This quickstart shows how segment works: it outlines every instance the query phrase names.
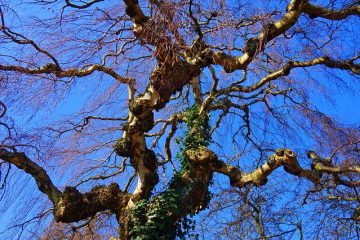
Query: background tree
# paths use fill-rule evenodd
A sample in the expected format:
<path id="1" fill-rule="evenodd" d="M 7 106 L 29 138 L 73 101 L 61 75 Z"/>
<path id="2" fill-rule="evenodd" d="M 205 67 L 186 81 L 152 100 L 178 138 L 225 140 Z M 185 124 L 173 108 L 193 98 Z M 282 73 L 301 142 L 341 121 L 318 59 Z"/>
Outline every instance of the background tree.
<path id="1" fill-rule="evenodd" d="M 359 23 L 360 7 L 358 1 L 310 1 L 302 0 L 280 1 L 139 1 L 135 0 L 113 1 L 96 0 L 84 1 L 37 0 L 28 2 L 2 0 L 0 11 L 1 28 L 0 97 L 0 169 L 3 236 L 21 238 L 60 239 L 109 238 L 117 235 L 121 239 L 166 239 L 185 238 L 216 239 L 220 236 L 230 239 L 307 238 L 359 238 L 359 154 L 360 132 L 356 104 L 359 88 Z"/>

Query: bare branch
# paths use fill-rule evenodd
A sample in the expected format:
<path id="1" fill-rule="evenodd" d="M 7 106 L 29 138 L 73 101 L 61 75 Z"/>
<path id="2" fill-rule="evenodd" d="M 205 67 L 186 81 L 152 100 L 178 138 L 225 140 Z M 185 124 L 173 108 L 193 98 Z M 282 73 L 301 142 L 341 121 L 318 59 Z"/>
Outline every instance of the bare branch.
<path id="1" fill-rule="evenodd" d="M 251 38 L 246 41 L 245 53 L 239 57 L 234 57 L 224 53 L 225 52 L 214 52 L 212 55 L 213 62 L 222 66 L 226 72 L 232 72 L 239 69 L 243 70 L 246 69 L 256 55 L 263 50 L 266 44 L 273 39 L 282 34 L 292 27 L 297 21 L 301 14 L 303 6 L 306 1 L 302 0 L 292 0 L 287 7 L 287 13 L 279 20 L 264 27 L 264 28 L 259 36 L 255 38 Z"/>
<path id="2" fill-rule="evenodd" d="M 259 186 L 266 184 L 268 176 L 276 169 L 281 166 L 283 166 L 285 171 L 293 175 L 304 177 L 312 182 L 316 185 L 320 184 L 321 176 L 320 172 L 334 175 L 336 182 L 349 187 L 359 186 L 360 182 L 353 182 L 340 179 L 338 175 L 344 173 L 360 173 L 360 166 L 334 166 L 329 162 L 319 157 L 315 152 L 311 151 L 308 152 L 308 157 L 313 160 L 312 170 L 307 170 L 302 168 L 297 161 L 295 153 L 288 149 L 278 149 L 275 154 L 271 155 L 266 162 L 257 169 L 249 173 L 244 173 L 238 168 L 215 161 L 211 166 L 214 171 L 222 173 L 226 175 L 230 178 L 230 182 L 232 186 L 243 187 L 249 184 L 253 184 Z"/>
<path id="3" fill-rule="evenodd" d="M 57 59 L 51 54 L 47 51 L 42 48 L 36 43 L 32 40 L 28 38 L 21 34 L 15 32 L 11 30 L 7 27 L 5 25 L 4 15 L 1 9 L 0 7 L 1 31 L 14 42 L 18 44 L 25 45 L 30 45 L 37 50 L 37 51 L 42 53 L 49 57 L 54 63 L 57 69 L 61 69 L 60 65 Z"/>
<path id="4" fill-rule="evenodd" d="M 131 84 L 133 80 L 131 79 L 125 78 L 116 73 L 113 69 L 97 64 L 94 64 L 84 69 L 71 68 L 62 70 L 58 68 L 54 65 L 49 63 L 42 67 L 37 69 L 21 67 L 22 66 L 6 65 L 0 65 L 0 70 L 7 71 L 17 72 L 31 75 L 48 74 L 53 74 L 59 78 L 72 77 L 83 77 L 88 76 L 97 71 L 105 73 L 124 84 Z"/>
<path id="5" fill-rule="evenodd" d="M 308 3 L 305 3 L 303 8 L 303 12 L 309 15 L 310 18 L 318 18 L 318 17 L 327 19 L 332 20 L 341 20 L 347 18 L 351 16 L 360 16 L 360 6 L 356 5 L 351 7 L 340 10 L 332 10 L 328 9 Z"/>
<path id="6" fill-rule="evenodd" d="M 332 174 L 351 173 L 360 173 L 360 166 L 336 166 L 332 165 L 330 161 L 322 158 L 312 151 L 309 151 L 307 154 L 309 158 L 313 161 L 313 168 L 317 171 Z"/>
<path id="7" fill-rule="evenodd" d="M 77 5 L 70 2 L 70 0 L 65 0 L 65 1 L 67 5 L 68 6 L 74 8 L 80 9 L 84 9 L 89 7 L 94 4 L 99 2 L 103 2 L 105 0 L 93 0 L 89 2 L 82 5 Z"/>
<path id="8" fill-rule="evenodd" d="M 133 20 L 135 24 L 141 24 L 145 23 L 148 19 L 149 18 L 145 16 L 139 5 L 137 0 L 123 0 L 126 5 L 126 12 Z"/>
<path id="9" fill-rule="evenodd" d="M 303 169 L 299 164 L 296 158 L 295 153 L 288 149 L 278 149 L 275 154 L 271 155 L 266 162 L 257 169 L 249 173 L 244 173 L 239 170 L 239 168 L 225 164 L 220 167 L 215 167 L 214 171 L 222 173 L 229 176 L 231 185 L 239 187 L 245 186 L 249 184 L 253 184 L 259 186 L 266 184 L 268 176 L 276 169 L 281 166 L 284 166 L 284 170 L 291 174 L 302 177 L 306 178 L 315 184 L 320 184 L 320 178 L 318 174 L 309 170 Z"/>
<path id="10" fill-rule="evenodd" d="M 355 74 L 360 75 L 360 65 L 355 63 L 351 60 L 344 61 L 340 60 L 336 60 L 330 59 L 327 55 L 322 57 L 318 58 L 308 61 L 302 62 L 295 61 L 291 61 L 285 64 L 282 68 L 278 70 L 273 72 L 267 76 L 263 78 L 255 84 L 251 86 L 233 86 L 229 88 L 225 88 L 217 93 L 220 94 L 227 92 L 235 92 L 233 91 L 248 93 L 255 91 L 259 89 L 267 83 L 280 77 L 289 75 L 291 70 L 295 68 L 305 67 L 309 67 L 317 65 L 325 65 L 326 67 L 349 71 Z"/>
<path id="11" fill-rule="evenodd" d="M 24 170 L 24 171 L 32 176 L 35 180 L 38 186 L 39 190 L 47 195 L 54 205 L 56 205 L 60 198 L 61 192 L 57 189 L 44 169 L 34 162 L 29 159 L 24 153 L 20 152 L 10 152 L 4 148 L 0 148 L 0 159 L 15 165 L 20 169 Z"/>

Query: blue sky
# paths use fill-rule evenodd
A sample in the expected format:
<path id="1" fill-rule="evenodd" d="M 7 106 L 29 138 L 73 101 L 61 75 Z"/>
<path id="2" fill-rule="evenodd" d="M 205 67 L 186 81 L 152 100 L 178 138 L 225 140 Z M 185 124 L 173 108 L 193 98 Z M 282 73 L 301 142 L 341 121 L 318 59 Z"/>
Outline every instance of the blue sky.
<path id="1" fill-rule="evenodd" d="M 39 106 L 39 111 L 23 103 L 30 103 L 30 99 L 24 101 L 17 99 L 17 95 L 7 96 L 0 95 L 0 100 L 13 103 L 9 107 L 8 116 L 14 119 L 15 125 L 25 133 L 31 134 L 34 130 L 53 122 L 60 118 L 64 119 L 76 116 L 76 122 L 80 122 L 85 113 L 80 113 L 86 110 L 93 110 L 90 114 L 99 114 L 116 117 L 126 115 L 126 88 L 118 85 L 111 79 L 96 74 L 88 78 L 79 79 L 70 84 L 55 84 L 48 81 L 45 90 L 49 89 L 53 90 L 49 96 L 43 97 L 36 86 L 29 90 L 33 101 Z M 320 68 L 315 67 L 309 77 L 313 79 L 312 84 L 318 84 L 323 86 L 331 100 L 318 91 L 309 91 L 310 102 L 319 110 L 336 118 L 339 122 L 358 127 L 360 116 L 360 104 L 358 79 L 342 71 L 335 71 L 334 75 L 320 72 Z M 11 220 L 19 216 L 19 206 L 24 206 L 24 210 L 20 207 L 20 212 L 30 209 L 26 217 L 30 218 L 33 213 L 43 206 L 46 198 L 39 193 L 33 180 L 20 171 L 16 170 L 11 173 L 6 194 L 0 204 L 3 214 L 0 223 L 0 231 L 8 226 Z M 59 10 L 59 5 L 55 4 L 51 9 L 46 6 L 32 7 L 30 11 L 27 5 L 17 5 L 23 1 L 7 1 L 6 5 L 11 7 L 4 10 L 7 15 L 7 23 L 35 39 L 43 38 L 35 30 L 27 30 L 29 22 L 23 20 L 32 14 L 44 19 L 51 16 L 55 12 Z M 86 159 L 77 156 L 70 166 L 61 171 L 56 170 L 56 159 L 42 159 L 42 163 L 48 171 L 56 185 L 60 186 L 73 181 L 68 179 L 83 163 L 96 164 L 96 158 L 102 159 L 106 155 L 101 152 L 88 155 Z M 212 144 L 210 147 L 220 153 L 232 153 L 235 149 L 234 144 L 228 136 L 234 133 L 241 123 L 238 119 L 227 117 L 221 125 L 225 130 L 214 135 L 214 140 L 221 145 Z M 336 43 L 342 45 L 344 51 L 348 50 L 349 55 L 353 55 L 359 48 L 359 40 L 351 34 L 346 35 L 344 41 L 340 38 L 344 31 L 351 28 L 354 34 L 359 32 L 359 26 L 339 26 L 340 32 Z M 248 146 L 244 146 L 241 159 L 235 159 L 234 163 L 238 163 L 245 169 L 251 170 L 257 165 L 259 156 L 255 153 Z M 286 143 L 300 150 L 303 155 L 301 164 L 306 166 L 309 162 L 304 157 L 305 147 L 314 147 L 314 142 L 310 140 L 303 145 L 295 139 L 276 141 L 282 134 L 278 134 L 272 141 L 274 145 L 274 149 Z M 301 83 L 304 90 L 309 83 L 307 73 L 302 70 L 292 72 Z M 94 100 L 101 101 L 104 95 L 110 98 L 109 104 L 97 109 L 91 106 Z M 269 184 L 276 184 L 285 172 L 280 168 L 270 177 Z M 76 60 L 82 54 L 75 49 L 74 53 L 64 53 L 63 58 Z M 254 106 L 251 114 L 260 118 L 263 110 L 263 106 Z M 236 206 L 221 213 L 223 218 L 232 218 Z M 226 184 L 228 179 L 216 174 L 215 181 L 215 186 L 220 186 L 219 182 Z M 1 54 L 13 53 L 17 52 L 9 44 L 6 48 L 0 49 Z M 229 76 L 221 72 L 221 80 L 241 77 L 242 72 Z M 293 47 L 300 52 L 305 42 L 295 42 L 289 47 Z M 106 135 L 107 139 L 120 137 L 121 131 L 115 131 Z M 139 72 L 147 70 L 153 63 L 137 67 L 134 69 Z M 284 188 L 296 178 L 288 175 L 282 186 Z M 95 137 L 89 137 L 89 143 L 81 143 L 83 148 L 97 141 Z M 280 198 L 286 203 L 292 197 L 289 192 Z M 209 73 L 205 70 L 201 81 L 209 81 Z M 118 71 L 127 75 L 127 67 L 119 67 Z M 273 101 L 274 105 L 282 105 L 282 98 Z M 79 32 L 77 37 L 81 38 L 86 37 L 87 32 Z M 166 179 L 162 179 L 165 183 L 171 176 L 169 167 Z M 256 122 L 255 126 L 264 127 L 265 122 Z M 338 84 L 336 78 L 342 79 L 346 84 Z M 219 188 L 212 187 L 214 194 L 220 192 Z M 325 48 L 327 54 L 331 53 L 331 46 Z M 140 78 L 147 80 L 148 76 L 145 72 Z M 68 144 L 65 140 L 57 143 L 57 147 L 64 143 Z M 255 134 L 262 135 L 261 130 L 255 130 Z M 296 190 L 297 184 L 295 186 L 287 190 Z M 178 107 L 179 102 L 174 103 L 174 108 Z M 251 80 L 257 80 L 255 73 Z M 10 58 L 5 58 L 7 62 L 11 63 Z M 303 191 L 309 185 L 305 183 L 306 187 L 299 190 Z M 243 140 L 239 139 L 240 144 L 244 145 Z M 64 26 L 64 32 L 70 27 Z M 47 136 L 41 136 L 46 142 Z M 83 189 L 88 189 L 90 185 L 86 185 Z M 298 239 L 298 235 L 294 235 L 293 239 Z M 140 83 L 139 89 L 145 88 Z M 113 127 L 117 127 L 115 123 L 111 123 Z M 30 141 L 25 135 L 25 141 Z M 123 184 L 122 180 L 115 179 Z M 216 220 L 210 223 L 217 224 Z M 173 143 L 174 149 L 178 147 Z M 155 113 L 159 116 L 163 113 Z M 299 133 L 300 137 L 306 137 Z M 206 210 L 202 215 L 207 214 Z M 332 78 L 332 82 L 327 81 Z M 67 91 L 68 86 L 71 90 Z M 269 133 L 269 137 L 273 136 Z"/>

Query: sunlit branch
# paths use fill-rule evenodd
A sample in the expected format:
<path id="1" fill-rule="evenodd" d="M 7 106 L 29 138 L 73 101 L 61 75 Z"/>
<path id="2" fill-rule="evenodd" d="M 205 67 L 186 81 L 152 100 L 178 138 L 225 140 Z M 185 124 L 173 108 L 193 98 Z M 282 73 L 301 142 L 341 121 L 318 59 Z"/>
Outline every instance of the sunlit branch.
<path id="1" fill-rule="evenodd" d="M 306 178 L 316 185 L 320 184 L 321 178 L 322 177 L 321 173 L 326 173 L 334 176 L 335 185 L 336 184 L 352 187 L 356 187 L 360 185 L 360 181 L 350 181 L 341 179 L 339 174 L 350 173 L 360 173 L 360 166 L 335 166 L 318 156 L 315 152 L 311 151 L 308 152 L 308 156 L 313 162 L 311 170 L 303 169 L 299 164 L 294 153 L 288 149 L 278 149 L 275 154 L 271 155 L 268 159 L 266 163 L 262 164 L 259 168 L 251 172 L 247 173 L 242 172 L 240 168 L 214 161 L 214 164 L 210 165 L 213 170 L 226 175 L 230 178 L 230 182 L 232 186 L 241 187 L 251 184 L 258 186 L 266 184 L 268 176 L 276 169 L 281 166 L 283 166 L 285 171 L 293 175 Z"/>
<path id="2" fill-rule="evenodd" d="M 0 70 L 7 71 L 16 72 L 31 75 L 49 74 L 53 74 L 59 78 L 72 77 L 84 77 L 90 75 L 96 71 L 105 73 L 109 75 L 118 81 L 125 84 L 131 84 L 134 79 L 125 78 L 116 73 L 113 69 L 98 64 L 94 64 L 84 69 L 71 68 L 67 69 L 60 69 L 54 64 L 49 63 L 44 66 L 40 68 L 27 68 L 19 66 L 11 65 L 0 65 Z"/>
<path id="3" fill-rule="evenodd" d="M 321 179 L 316 172 L 309 170 L 303 169 L 299 164 L 296 158 L 295 153 L 288 149 L 280 149 L 276 151 L 276 154 L 271 155 L 266 162 L 257 169 L 249 173 L 244 173 L 237 167 L 232 166 L 224 164 L 223 166 L 214 168 L 214 171 L 222 173 L 226 175 L 230 178 L 230 183 L 234 186 L 241 187 L 245 186 L 249 184 L 253 184 L 259 186 L 266 184 L 268 176 L 276 169 L 281 166 L 289 173 L 294 175 L 306 178 L 315 184 L 319 184 Z"/>
<path id="4" fill-rule="evenodd" d="M 267 83 L 280 77 L 289 75 L 292 69 L 301 67 L 304 68 L 313 66 L 318 65 L 325 65 L 326 67 L 350 71 L 351 73 L 359 75 L 360 73 L 360 65 L 355 63 L 351 60 L 347 61 L 337 60 L 330 59 L 327 55 L 322 57 L 318 58 L 308 61 L 301 62 L 295 61 L 290 61 L 284 65 L 281 69 L 275 71 L 263 78 L 255 84 L 251 86 L 232 86 L 228 88 L 223 89 L 217 93 L 222 94 L 229 92 L 239 92 L 248 93 L 253 92 L 261 88 Z"/>
<path id="5" fill-rule="evenodd" d="M 61 222 L 74 222 L 86 219 L 93 216 L 100 211 L 109 210 L 118 215 L 131 195 L 121 191 L 118 185 L 114 183 L 107 186 L 99 186 L 86 193 L 81 193 L 74 187 L 66 187 L 64 191 L 62 192 L 54 185 L 45 170 L 27 157 L 23 152 L 10 152 L 4 148 L 0 148 L 0 159 L 6 162 L 13 164 L 33 177 L 40 191 L 46 194 L 53 204 L 54 206 L 54 216 L 56 221 Z"/>
<path id="6" fill-rule="evenodd" d="M 40 191 L 46 194 L 51 201 L 55 205 L 59 200 L 61 196 L 61 192 L 57 189 L 44 169 L 34 162 L 29 159 L 24 153 L 20 152 L 10 152 L 4 148 L 0 148 L 0 159 L 15 165 L 16 166 L 32 176 L 36 182 Z"/>
<path id="7" fill-rule="evenodd" d="M 311 151 L 310 150 L 307 154 L 309 158 L 313 161 L 313 169 L 317 171 L 326 173 L 331 174 L 353 173 L 360 173 L 360 166 L 352 165 L 354 166 L 334 166 L 329 160 L 331 159 L 324 159 L 318 156 L 315 152 Z"/>
<path id="8" fill-rule="evenodd" d="M 303 6 L 306 1 L 302 0 L 292 0 L 287 7 L 287 13 L 279 20 L 273 23 L 266 25 L 259 36 L 255 38 L 250 38 L 246 43 L 245 52 L 241 57 L 236 57 L 226 54 L 223 52 L 214 52 L 212 55 L 213 62 L 222 66 L 226 72 L 232 72 L 239 69 L 245 70 L 256 55 L 263 50 L 266 44 L 273 39 L 282 34 L 292 27 L 297 21 L 301 14 Z"/>
<path id="9" fill-rule="evenodd" d="M 309 15 L 310 18 L 316 18 L 318 17 L 327 19 L 332 20 L 341 20 L 346 18 L 350 16 L 360 16 L 360 6 L 356 5 L 352 6 L 351 7 L 339 10 L 332 10 L 328 9 L 308 3 L 305 3 L 303 8 L 303 12 Z"/>
<path id="10" fill-rule="evenodd" d="M 201 105 L 203 101 L 202 97 L 201 86 L 200 82 L 199 77 L 195 77 L 191 80 L 191 84 L 193 91 L 195 100 L 198 105 Z"/>

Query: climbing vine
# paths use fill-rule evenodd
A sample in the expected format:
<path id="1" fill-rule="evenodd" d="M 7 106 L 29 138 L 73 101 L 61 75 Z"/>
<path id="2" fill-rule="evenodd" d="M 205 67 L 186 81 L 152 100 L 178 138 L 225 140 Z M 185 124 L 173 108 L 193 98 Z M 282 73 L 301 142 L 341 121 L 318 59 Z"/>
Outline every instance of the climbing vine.
<path id="1" fill-rule="evenodd" d="M 172 240 L 176 238 L 181 240 L 185 240 L 187 236 L 191 239 L 198 239 L 198 234 L 191 233 L 195 228 L 195 222 L 192 218 L 196 213 L 196 211 L 191 203 L 184 203 L 181 198 L 193 187 L 184 184 L 180 181 L 178 182 L 171 182 L 168 190 L 149 200 L 141 200 L 136 205 L 129 216 L 131 220 L 130 235 L 132 240 Z M 188 217 L 181 218 L 183 212 L 190 212 Z"/>
<path id="2" fill-rule="evenodd" d="M 174 240 L 176 237 L 181 240 L 185 240 L 186 236 L 192 237 L 192 239 L 197 239 L 197 234 L 191 234 L 190 231 L 195 229 L 195 221 L 190 218 L 184 218 L 180 221 L 176 221 L 175 226 L 169 224 L 173 223 L 177 216 L 180 216 L 184 206 L 179 206 L 179 200 L 180 194 L 175 191 L 175 189 L 170 188 L 170 189 L 148 201 L 144 200 L 139 201 L 131 212 L 130 217 L 132 219 L 133 225 L 130 232 L 131 239 L 136 240 Z M 160 233 L 162 237 L 158 237 Z M 190 216 L 194 215 L 191 212 Z"/>
<path id="3" fill-rule="evenodd" d="M 187 126 L 187 129 L 183 137 L 178 138 L 177 141 L 180 147 L 179 151 L 176 156 L 180 163 L 181 167 L 179 174 L 180 174 L 184 171 L 188 170 L 189 166 L 189 162 L 187 161 L 186 154 L 186 150 L 193 150 L 198 149 L 202 147 L 206 147 L 209 145 L 210 137 L 209 116 L 205 114 L 200 115 L 199 112 L 200 108 L 196 105 L 191 106 L 193 107 L 187 108 L 184 112 L 184 116 L 185 122 Z"/>
<path id="4" fill-rule="evenodd" d="M 131 229 L 130 236 L 135 240 L 152 240 L 159 239 L 159 232 L 164 236 L 160 239 L 174 239 L 174 232 L 169 229 L 167 223 L 173 218 L 173 214 L 181 210 L 177 203 L 178 195 L 172 188 L 164 193 L 155 197 L 150 201 L 142 200 L 137 203 L 130 216 L 133 222 L 136 223 Z"/>
<path id="5" fill-rule="evenodd" d="M 132 224 L 130 235 L 133 240 L 152 240 L 161 239 L 168 240 L 177 238 L 184 239 L 188 236 L 192 239 L 198 239 L 197 235 L 189 233 L 195 228 L 195 221 L 191 218 L 196 212 L 191 203 L 185 206 L 181 204 L 181 199 L 185 194 L 189 192 L 192 187 L 187 184 L 182 183 L 181 177 L 184 172 L 190 170 L 190 165 L 186 157 L 186 150 L 193 150 L 208 146 L 210 138 L 208 122 L 209 118 L 207 114 L 199 115 L 199 106 L 195 105 L 184 111 L 184 117 L 187 128 L 183 137 L 176 140 L 180 147 L 177 158 L 180 162 L 181 168 L 174 176 L 170 182 L 167 190 L 149 200 L 145 200 L 139 201 L 131 212 L 130 217 Z M 190 213 L 188 218 L 177 219 L 184 210 Z M 176 222 L 175 226 L 170 224 Z M 162 237 L 158 236 L 160 232 Z M 207 198 L 206 202 L 210 201 Z M 176 236 L 173 235 L 175 231 Z"/>

